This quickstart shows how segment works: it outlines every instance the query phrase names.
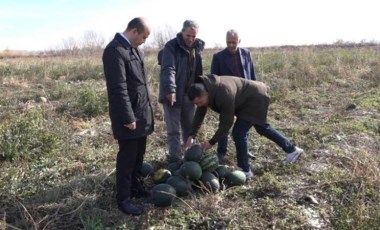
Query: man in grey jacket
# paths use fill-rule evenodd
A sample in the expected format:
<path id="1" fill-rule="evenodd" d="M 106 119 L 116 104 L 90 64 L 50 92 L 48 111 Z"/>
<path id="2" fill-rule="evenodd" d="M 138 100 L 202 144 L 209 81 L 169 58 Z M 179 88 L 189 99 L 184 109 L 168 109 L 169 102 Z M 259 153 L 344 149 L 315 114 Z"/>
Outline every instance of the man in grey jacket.
<path id="1" fill-rule="evenodd" d="M 116 196 L 119 209 L 126 214 L 137 215 L 142 214 L 142 210 L 131 203 L 131 197 L 136 196 L 149 196 L 149 192 L 145 190 L 142 182 L 138 180 L 139 171 L 142 165 L 144 156 L 146 150 L 147 136 L 153 132 L 154 126 L 152 105 L 149 97 L 148 82 L 144 65 L 143 54 L 138 48 L 139 45 L 143 44 L 150 34 L 150 29 L 143 18 L 134 18 L 129 22 L 125 31 L 121 33 L 117 33 L 114 38 L 106 47 L 103 54 L 103 63 L 109 103 L 109 112 L 114 138 L 118 140 L 119 149 L 116 161 L 116 188 L 117 192 Z"/>
<path id="2" fill-rule="evenodd" d="M 166 43 L 160 55 L 159 62 L 161 65 L 159 93 L 159 102 L 163 104 L 164 115 L 167 131 L 167 142 L 169 150 L 169 154 L 168 158 L 169 162 L 177 162 L 182 159 L 181 154 L 182 153 L 181 142 L 185 142 L 188 138 L 195 109 L 194 104 L 189 100 L 186 92 L 192 83 L 203 73 L 202 64 L 201 52 L 204 48 L 205 42 L 196 37 L 198 33 L 199 27 L 197 23 L 191 20 L 186 20 L 183 24 L 182 31 L 176 35 L 176 37 Z"/>
<path id="3" fill-rule="evenodd" d="M 248 162 L 247 145 L 247 134 L 252 126 L 254 127 L 259 134 L 264 136 L 274 142 L 279 146 L 287 153 L 286 162 L 291 163 L 295 162 L 303 151 L 302 149 L 297 147 L 267 122 L 267 116 L 270 99 L 268 92 L 269 90 L 268 86 L 261 82 L 248 80 L 232 76 L 222 76 L 211 75 L 200 77 L 201 83 L 192 84 L 188 92 L 189 98 L 197 107 L 192 126 L 192 130 L 185 147 L 188 148 L 193 144 L 194 139 L 204 120 L 208 108 L 220 114 L 219 119 L 219 125 L 217 130 L 211 139 L 201 143 L 203 149 L 206 150 L 210 148 L 224 137 L 233 125 L 232 134 L 236 149 L 237 165 L 245 174 L 247 178 L 254 177 Z M 235 115 L 237 120 L 234 122 Z"/>

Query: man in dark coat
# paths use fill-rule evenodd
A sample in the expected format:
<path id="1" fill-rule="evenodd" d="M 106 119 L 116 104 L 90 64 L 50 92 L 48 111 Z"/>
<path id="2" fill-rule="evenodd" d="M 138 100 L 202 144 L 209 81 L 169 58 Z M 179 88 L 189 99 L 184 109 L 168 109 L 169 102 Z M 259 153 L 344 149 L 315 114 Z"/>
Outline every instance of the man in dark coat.
<path id="1" fill-rule="evenodd" d="M 235 30 L 228 30 L 226 34 L 226 41 L 227 47 L 224 49 L 214 54 L 212 59 L 211 66 L 211 73 L 220 76 L 235 76 L 244 78 L 250 80 L 256 80 L 256 77 L 253 63 L 250 51 L 248 49 L 239 47 L 240 42 L 241 40 L 237 31 Z"/>
<path id="2" fill-rule="evenodd" d="M 256 77 L 253 63 L 250 51 L 248 49 L 239 47 L 241 40 L 239 34 L 236 30 L 232 29 L 227 31 L 226 36 L 226 48 L 214 54 L 212 59 L 211 66 L 211 73 L 220 76 L 234 76 L 239 77 L 250 80 L 256 80 Z M 217 150 L 217 155 L 220 163 L 223 163 L 227 150 L 228 140 L 228 136 L 224 136 L 218 143 Z M 255 158 L 253 154 L 248 150 L 248 154 L 251 158 Z"/>
<path id="3" fill-rule="evenodd" d="M 143 44 L 148 37 L 151 31 L 144 18 L 134 18 L 129 22 L 125 31 L 121 33 L 117 33 L 114 38 L 106 47 L 103 54 L 103 63 L 108 95 L 109 107 L 109 112 L 114 138 L 118 140 L 119 149 L 116 161 L 116 184 L 117 194 L 116 196 L 119 209 L 126 214 L 137 215 L 141 214 L 142 210 L 132 204 L 130 198 L 133 196 L 149 196 L 138 176 L 142 165 L 146 148 L 147 136 L 153 132 L 154 126 L 152 105 L 149 97 L 148 82 L 143 60 L 143 54 L 138 48 L 139 45 Z"/>
<path id="4" fill-rule="evenodd" d="M 273 141 L 287 153 L 286 162 L 291 163 L 295 162 L 303 151 L 302 149 L 297 147 L 293 144 L 267 122 L 267 116 L 270 99 L 269 94 L 269 87 L 262 82 L 243 79 L 238 77 L 209 75 L 200 77 L 201 83 L 194 84 L 190 87 L 188 92 L 189 98 L 197 107 L 192 126 L 192 130 L 185 147 L 188 148 L 193 144 L 194 139 L 204 120 L 208 107 L 220 114 L 218 129 L 210 140 L 201 143 L 203 149 L 206 150 L 210 148 L 228 133 L 229 129 L 233 126 L 232 134 L 236 149 L 237 165 L 245 174 L 247 178 L 254 177 L 248 162 L 247 145 L 247 134 L 252 126 L 255 128 L 258 133 Z M 236 119 L 234 124 L 235 115 Z"/>

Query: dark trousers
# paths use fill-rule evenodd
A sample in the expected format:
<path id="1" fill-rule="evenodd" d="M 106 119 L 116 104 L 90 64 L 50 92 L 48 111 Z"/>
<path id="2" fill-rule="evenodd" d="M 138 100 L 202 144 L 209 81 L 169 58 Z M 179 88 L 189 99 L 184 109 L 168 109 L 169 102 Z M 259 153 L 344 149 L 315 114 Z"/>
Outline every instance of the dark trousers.
<path id="1" fill-rule="evenodd" d="M 224 156 L 226 155 L 227 151 L 228 140 L 228 136 L 226 136 L 224 137 L 218 141 L 217 147 L 217 151 L 218 155 L 225 157 Z"/>
<path id="2" fill-rule="evenodd" d="M 227 154 L 228 137 L 228 135 L 219 140 L 218 144 L 217 145 L 217 150 L 218 156 L 223 157 Z M 247 135 L 247 140 L 249 136 L 248 137 L 248 132 Z"/>
<path id="3" fill-rule="evenodd" d="M 295 146 L 284 136 L 267 122 L 264 126 L 257 125 L 244 120 L 238 118 L 235 123 L 232 132 L 233 139 L 235 143 L 237 160 L 238 166 L 245 171 L 249 171 L 248 154 L 248 133 L 252 125 L 260 135 L 264 136 L 274 142 L 280 147 L 287 153 L 291 153 L 295 150 Z"/>
<path id="4" fill-rule="evenodd" d="M 116 197 L 118 204 L 130 197 L 131 193 L 131 189 L 139 183 L 137 177 L 143 161 L 146 148 L 147 137 L 145 136 L 140 138 L 129 140 L 118 140 L 119 147 L 119 151 L 117 155 L 116 166 L 116 188 L 117 192 Z"/>

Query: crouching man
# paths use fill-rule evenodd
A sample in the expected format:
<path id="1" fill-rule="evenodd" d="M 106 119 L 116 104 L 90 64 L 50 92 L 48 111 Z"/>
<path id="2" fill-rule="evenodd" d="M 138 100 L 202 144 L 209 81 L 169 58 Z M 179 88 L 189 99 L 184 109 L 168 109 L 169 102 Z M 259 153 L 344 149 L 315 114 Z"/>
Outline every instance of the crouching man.
<path id="1" fill-rule="evenodd" d="M 252 125 L 260 135 L 264 136 L 274 142 L 286 152 L 286 163 L 294 163 L 303 152 L 303 149 L 297 147 L 267 122 L 267 116 L 270 99 L 269 94 L 269 87 L 263 83 L 258 81 L 252 81 L 241 78 L 230 76 L 223 76 L 209 75 L 207 76 L 201 76 L 199 82 L 191 85 L 188 91 L 189 99 L 197 106 L 192 125 L 192 130 L 186 144 L 186 148 L 189 148 L 193 143 L 196 135 L 202 124 L 208 109 L 209 108 L 220 114 L 218 129 L 210 140 L 201 142 L 202 150 L 207 150 L 228 134 L 229 130 L 233 125 L 232 134 L 236 149 L 237 165 L 245 174 L 247 178 L 254 177 L 248 162 L 248 133 Z M 236 115 L 236 122 L 233 121 Z"/>

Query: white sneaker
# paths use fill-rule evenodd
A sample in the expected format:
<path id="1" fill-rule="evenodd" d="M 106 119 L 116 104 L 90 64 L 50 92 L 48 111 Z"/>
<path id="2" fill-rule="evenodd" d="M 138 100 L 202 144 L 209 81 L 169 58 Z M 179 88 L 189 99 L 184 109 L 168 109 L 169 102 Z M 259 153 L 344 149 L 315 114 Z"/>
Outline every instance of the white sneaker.
<path id="1" fill-rule="evenodd" d="M 254 177 L 254 175 L 252 171 L 251 172 L 251 168 L 248 172 L 243 171 L 246 177 L 246 179 L 250 179 L 250 178 Z"/>
<path id="2" fill-rule="evenodd" d="M 250 168 L 248 172 L 247 172 L 243 170 L 243 169 L 238 166 L 235 166 L 236 169 L 243 172 L 245 174 L 246 178 L 246 179 L 250 179 L 250 178 L 254 177 L 254 175 L 251 169 Z"/>
<path id="3" fill-rule="evenodd" d="M 292 164 L 290 163 L 294 163 L 304 151 L 302 151 L 304 150 L 298 147 L 295 147 L 295 151 L 291 152 L 293 153 L 288 153 L 286 158 L 286 162 Z"/>

